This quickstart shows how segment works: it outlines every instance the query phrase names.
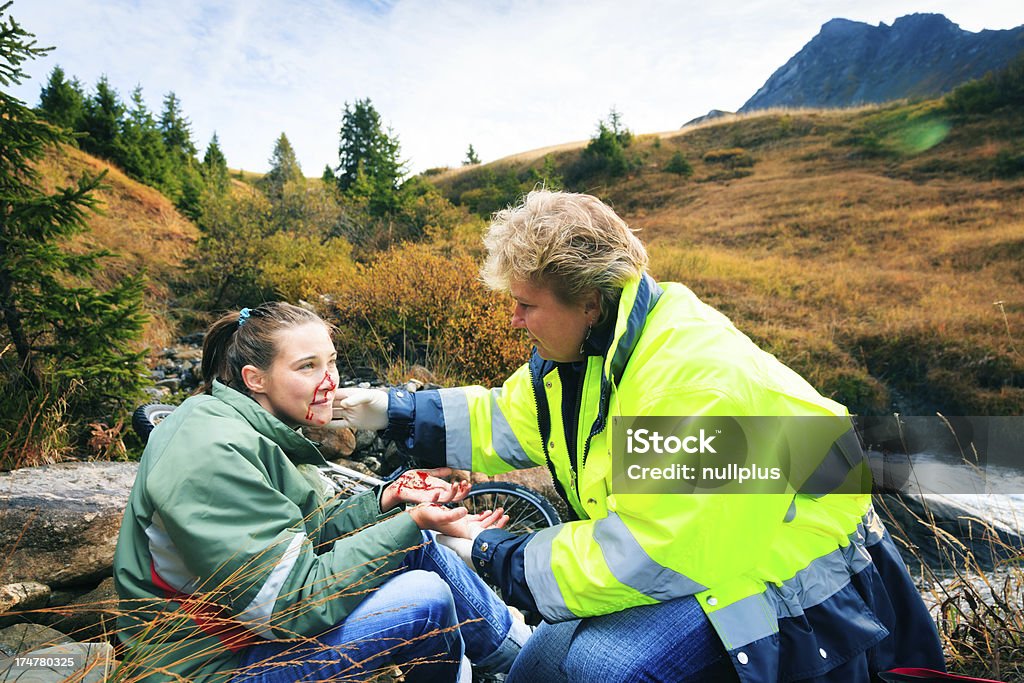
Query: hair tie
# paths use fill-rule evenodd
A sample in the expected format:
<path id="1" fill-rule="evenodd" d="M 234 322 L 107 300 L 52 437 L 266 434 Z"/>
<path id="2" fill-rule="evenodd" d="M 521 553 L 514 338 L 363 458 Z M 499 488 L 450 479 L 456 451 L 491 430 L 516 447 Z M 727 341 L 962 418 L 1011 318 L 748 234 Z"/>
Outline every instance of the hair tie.
<path id="1" fill-rule="evenodd" d="M 241 309 L 239 313 L 238 323 L 238 327 L 243 326 L 250 316 L 251 309 L 246 307 Z"/>

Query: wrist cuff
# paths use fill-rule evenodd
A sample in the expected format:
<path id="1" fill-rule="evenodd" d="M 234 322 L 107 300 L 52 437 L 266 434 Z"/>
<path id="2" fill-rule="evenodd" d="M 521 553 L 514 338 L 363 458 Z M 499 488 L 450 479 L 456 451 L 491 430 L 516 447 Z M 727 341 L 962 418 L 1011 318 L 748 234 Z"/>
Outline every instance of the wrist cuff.
<path id="1" fill-rule="evenodd" d="M 413 426 L 415 418 L 415 401 L 412 393 L 403 388 L 391 388 L 388 393 L 388 406 L 387 410 L 388 424 L 382 434 L 384 438 L 393 440 L 405 447 L 411 448 L 413 440 Z"/>
<path id="2" fill-rule="evenodd" d="M 485 579 L 490 577 L 491 564 L 498 546 L 503 542 L 509 539 L 515 538 L 515 535 L 508 532 L 503 529 L 486 529 L 478 534 L 473 543 L 472 555 L 473 565 L 479 575 Z"/>

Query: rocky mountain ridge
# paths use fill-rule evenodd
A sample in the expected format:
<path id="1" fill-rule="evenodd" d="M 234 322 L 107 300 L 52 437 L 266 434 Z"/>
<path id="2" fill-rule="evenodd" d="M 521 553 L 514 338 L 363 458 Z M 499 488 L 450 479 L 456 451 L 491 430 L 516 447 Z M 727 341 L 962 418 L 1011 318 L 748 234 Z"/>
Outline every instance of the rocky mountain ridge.
<path id="1" fill-rule="evenodd" d="M 819 33 L 785 64 L 740 108 L 741 112 L 777 107 L 837 108 L 916 97 L 936 97 L 963 83 L 1005 66 L 1024 49 L 1024 26 L 1003 30 L 965 31 L 941 14 L 913 14 L 896 19 L 891 26 L 882 23 L 877 26 L 841 18 L 833 19 L 823 25 Z"/>

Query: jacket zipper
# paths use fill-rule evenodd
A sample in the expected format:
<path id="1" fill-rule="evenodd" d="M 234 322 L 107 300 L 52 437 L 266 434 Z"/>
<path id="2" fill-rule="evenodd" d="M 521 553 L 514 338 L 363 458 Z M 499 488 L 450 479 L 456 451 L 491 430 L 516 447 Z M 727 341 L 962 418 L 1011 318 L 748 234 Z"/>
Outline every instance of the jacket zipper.
<path id="1" fill-rule="evenodd" d="M 581 426 L 581 422 L 582 396 L 588 370 L 589 361 L 587 361 L 581 374 L 578 379 L 576 395 L 575 412 L 576 419 L 574 432 L 572 436 L 574 442 L 573 457 L 570 461 L 570 469 L 572 476 L 572 482 L 576 492 L 578 500 L 582 503 L 582 499 L 580 496 L 579 482 L 586 451 L 589 444 L 589 437 L 585 443 L 583 452 L 581 453 L 578 448 L 578 437 Z M 565 416 L 563 416 L 563 425 L 565 421 Z"/>
<path id="2" fill-rule="evenodd" d="M 571 521 L 579 518 L 565 490 L 557 476 L 555 468 L 549 452 L 547 441 L 550 433 L 546 435 L 543 428 L 538 391 L 542 391 L 541 387 L 542 381 L 535 373 L 532 361 L 529 366 L 535 410 L 537 417 L 538 434 L 541 438 L 542 449 L 547 467 L 551 476 L 553 485 L 556 491 L 566 504 Z M 545 405 L 547 406 L 546 393 L 545 395 Z"/>

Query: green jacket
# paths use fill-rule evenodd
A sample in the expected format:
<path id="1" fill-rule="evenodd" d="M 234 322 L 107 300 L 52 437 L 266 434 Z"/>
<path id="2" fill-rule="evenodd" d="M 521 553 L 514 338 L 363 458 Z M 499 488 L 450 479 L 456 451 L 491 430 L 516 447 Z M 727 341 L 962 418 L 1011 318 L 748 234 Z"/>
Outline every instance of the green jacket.
<path id="1" fill-rule="evenodd" d="M 342 500 L 331 497 L 315 466 L 326 464 L 315 445 L 242 394 L 215 382 L 212 394 L 189 398 L 151 433 L 124 516 L 114 559 L 114 577 L 120 600 L 119 635 L 126 647 L 122 673 L 135 679 L 228 680 L 244 647 L 263 640 L 316 636 L 343 620 L 364 598 L 367 591 L 382 583 L 401 564 L 407 550 L 421 543 L 421 533 L 408 514 L 381 514 L 373 491 Z"/>

